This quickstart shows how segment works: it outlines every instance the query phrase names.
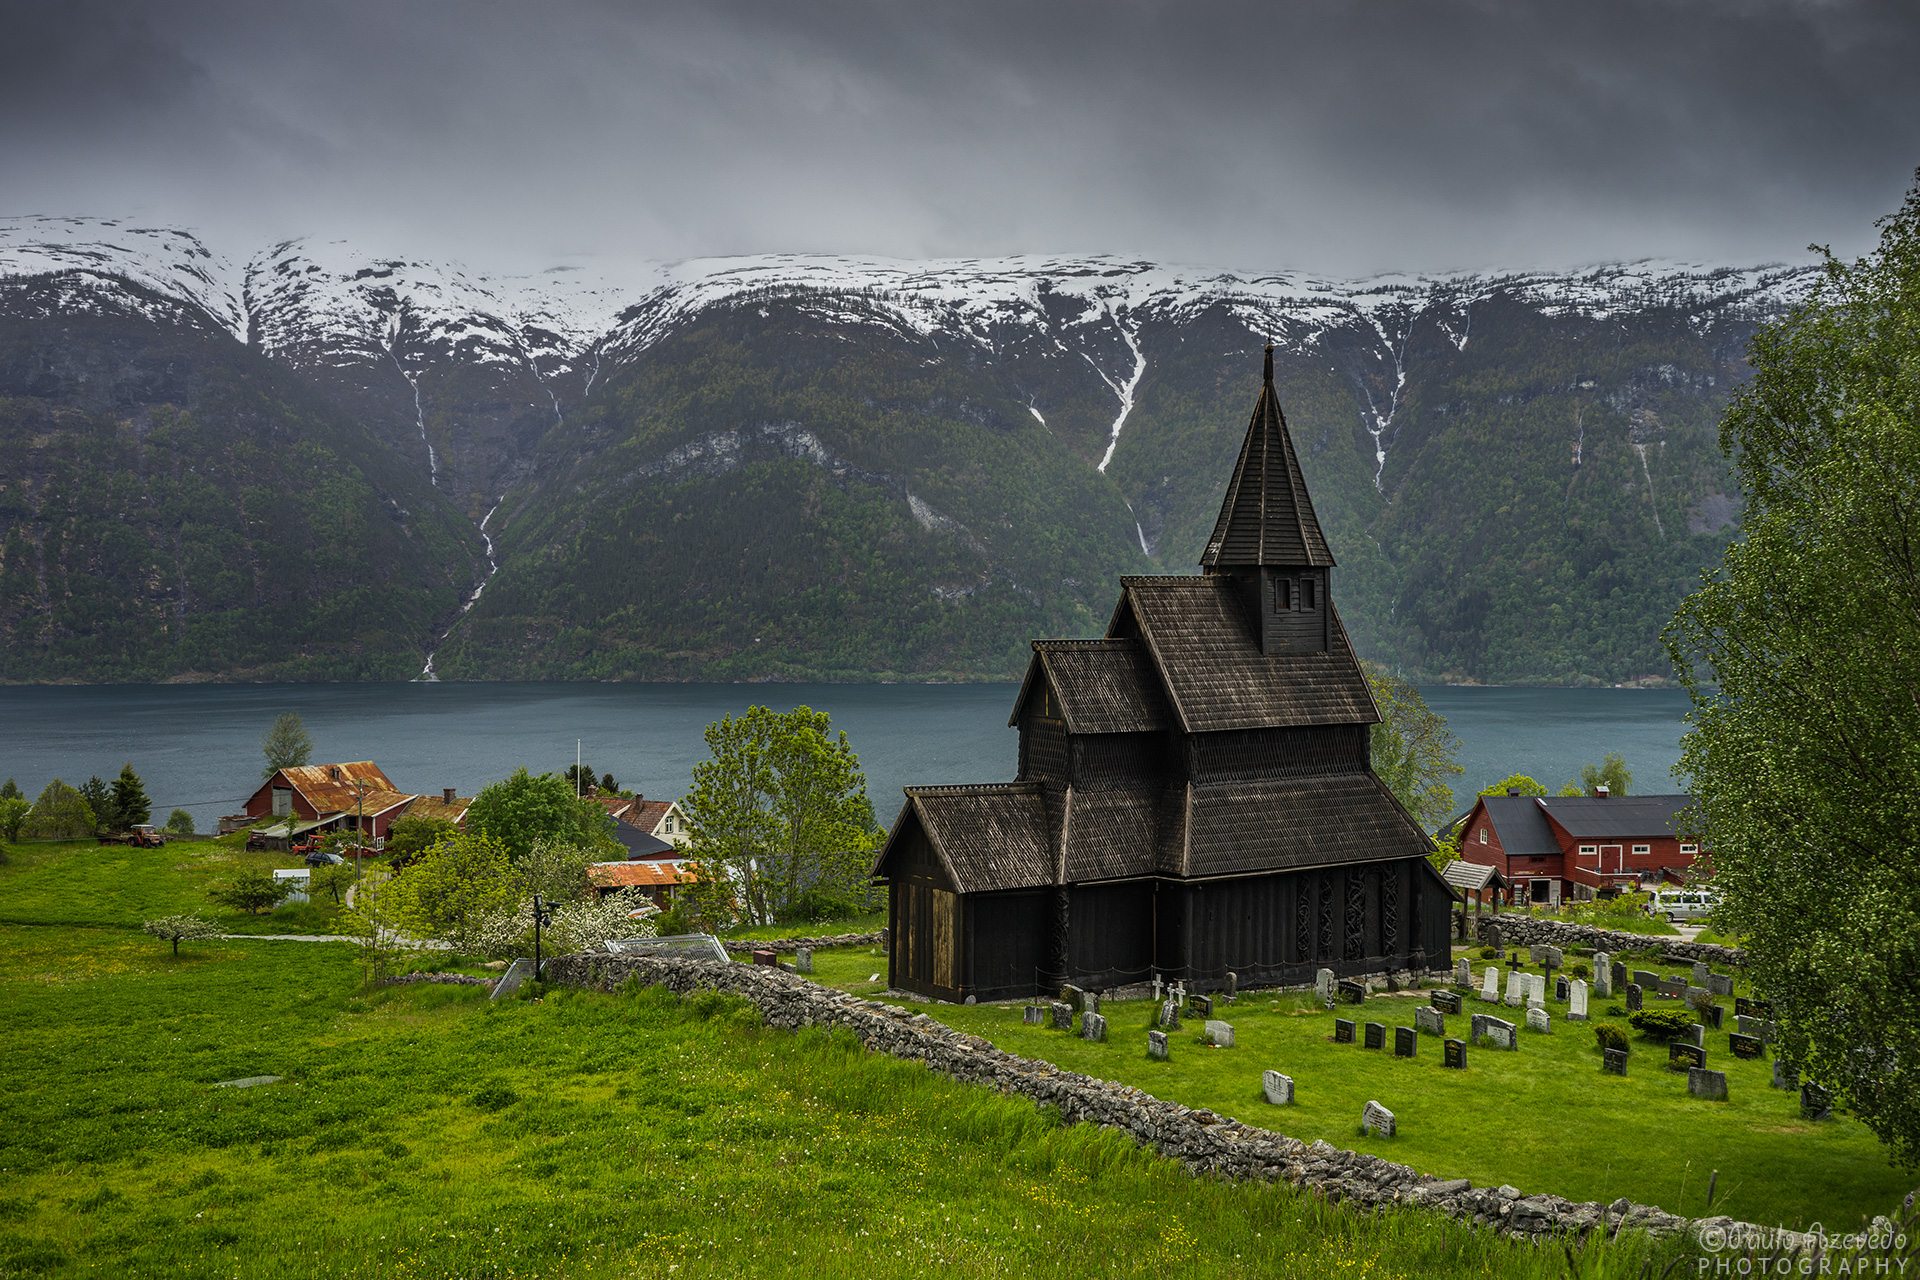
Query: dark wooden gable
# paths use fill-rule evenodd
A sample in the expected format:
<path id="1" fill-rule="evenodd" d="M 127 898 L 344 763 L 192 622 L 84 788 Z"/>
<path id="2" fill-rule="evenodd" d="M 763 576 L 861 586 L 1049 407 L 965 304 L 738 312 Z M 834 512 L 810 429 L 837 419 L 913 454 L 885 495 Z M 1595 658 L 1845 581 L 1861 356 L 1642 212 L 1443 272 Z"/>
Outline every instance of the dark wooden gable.
<path id="1" fill-rule="evenodd" d="M 877 878 L 894 879 L 915 860 L 922 834 L 943 879 L 959 894 L 1049 885 L 1055 882 L 1054 844 L 1040 786 L 1025 782 L 906 788 L 908 800 L 870 874 Z"/>

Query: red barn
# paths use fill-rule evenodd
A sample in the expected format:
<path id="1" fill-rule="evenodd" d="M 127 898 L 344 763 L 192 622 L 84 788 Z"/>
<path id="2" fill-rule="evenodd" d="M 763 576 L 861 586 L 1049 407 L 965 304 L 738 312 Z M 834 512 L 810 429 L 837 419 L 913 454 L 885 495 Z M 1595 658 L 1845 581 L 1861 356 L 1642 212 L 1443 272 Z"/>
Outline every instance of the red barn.
<path id="1" fill-rule="evenodd" d="M 409 813 L 446 818 L 457 825 L 464 820 L 468 799 L 457 797 L 450 788 L 437 797 L 402 792 L 373 761 L 286 767 L 271 775 L 247 800 L 244 813 L 250 822 L 268 818 L 291 818 L 294 833 L 361 828 L 368 842 L 383 842 L 393 821 Z"/>
<path id="2" fill-rule="evenodd" d="M 1512 901 L 1551 904 L 1685 880 L 1701 850 L 1696 837 L 1688 834 L 1678 815 L 1694 802 L 1688 795 L 1608 796 L 1603 789 L 1590 797 L 1480 796 L 1461 824 L 1462 860 L 1496 868 L 1512 886 Z"/>

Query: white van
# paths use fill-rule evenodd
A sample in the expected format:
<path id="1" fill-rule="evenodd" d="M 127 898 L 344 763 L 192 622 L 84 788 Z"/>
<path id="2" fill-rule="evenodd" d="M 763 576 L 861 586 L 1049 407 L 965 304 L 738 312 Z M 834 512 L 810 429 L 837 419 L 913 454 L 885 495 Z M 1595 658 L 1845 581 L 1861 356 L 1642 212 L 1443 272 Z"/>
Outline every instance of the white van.
<path id="1" fill-rule="evenodd" d="M 1693 921 L 1708 916 L 1718 904 L 1717 895 L 1705 890 L 1690 889 L 1654 892 L 1650 897 L 1647 906 L 1648 913 L 1656 919 L 1665 919 L 1671 922 Z"/>

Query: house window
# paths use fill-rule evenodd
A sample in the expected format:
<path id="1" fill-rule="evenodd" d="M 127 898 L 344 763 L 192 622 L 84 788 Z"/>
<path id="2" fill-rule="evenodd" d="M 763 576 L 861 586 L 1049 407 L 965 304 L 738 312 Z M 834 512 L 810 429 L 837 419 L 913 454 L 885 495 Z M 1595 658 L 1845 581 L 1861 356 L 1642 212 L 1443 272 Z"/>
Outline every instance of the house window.
<path id="1" fill-rule="evenodd" d="M 669 835 L 673 834 L 675 829 L 675 821 L 673 817 L 669 815 L 665 820 L 664 827 L 664 832 Z"/>
<path id="2" fill-rule="evenodd" d="M 1683 855 L 1695 855 L 1698 851 L 1698 847 L 1696 843 L 1681 843 L 1679 846 L 1679 852 Z"/>
<path id="3" fill-rule="evenodd" d="M 1484 826 L 1479 829 L 1479 842 L 1484 845 L 1488 843 L 1488 829 Z"/>
<path id="4" fill-rule="evenodd" d="M 1649 855 L 1651 851 L 1649 844 L 1636 844 L 1632 846 L 1632 853 L 1637 856 L 1644 856 Z"/>
<path id="5" fill-rule="evenodd" d="M 1315 609 L 1316 584 L 1313 578 L 1302 579 L 1301 588 L 1301 606 L 1303 610 L 1311 610 Z"/>
<path id="6" fill-rule="evenodd" d="M 1292 607 L 1292 580 L 1284 578 L 1275 579 L 1274 590 L 1275 588 L 1274 607 L 1276 612 L 1290 611 Z"/>
<path id="7" fill-rule="evenodd" d="M 1588 844 L 1579 846 L 1578 853 L 1583 856 L 1592 856 L 1597 854 L 1597 846 Z"/>

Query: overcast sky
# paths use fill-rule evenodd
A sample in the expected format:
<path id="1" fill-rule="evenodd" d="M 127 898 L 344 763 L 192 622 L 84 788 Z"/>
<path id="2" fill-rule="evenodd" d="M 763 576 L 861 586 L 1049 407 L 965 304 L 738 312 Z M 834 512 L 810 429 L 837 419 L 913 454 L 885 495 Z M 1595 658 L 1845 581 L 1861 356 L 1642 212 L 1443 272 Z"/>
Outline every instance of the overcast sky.
<path id="1" fill-rule="evenodd" d="M 200 228 L 235 257 L 286 236 L 353 237 L 375 248 L 521 268 L 569 257 L 654 258 L 769 251 L 864 252 L 912 257 L 1107 251 L 1177 262 L 1351 273 L 1580 263 L 1652 256 L 1726 262 L 1803 261 L 1810 240 L 1859 253 L 1920 167 L 1920 5 L 1678 0 L 1127 3 L 770 0 L 766 3 L 420 2 L 0 0 L 0 213 L 125 215 Z"/>

